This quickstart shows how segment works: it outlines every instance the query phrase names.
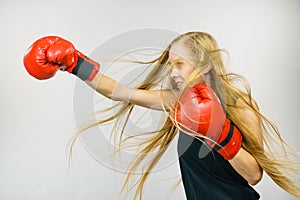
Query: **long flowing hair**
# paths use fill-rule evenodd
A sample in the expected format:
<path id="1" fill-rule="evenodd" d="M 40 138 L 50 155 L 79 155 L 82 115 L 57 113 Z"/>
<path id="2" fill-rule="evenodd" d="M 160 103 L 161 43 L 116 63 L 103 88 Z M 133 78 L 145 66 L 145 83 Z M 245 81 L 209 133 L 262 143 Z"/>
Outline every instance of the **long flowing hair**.
<path id="1" fill-rule="evenodd" d="M 283 139 L 275 125 L 262 114 L 252 96 L 250 87 L 245 78 L 240 75 L 233 73 L 228 73 L 225 68 L 222 57 L 222 53 L 226 52 L 218 47 L 216 40 L 210 34 L 203 32 L 189 32 L 181 35 L 171 42 L 158 58 L 147 62 L 137 62 L 140 64 L 145 64 L 152 67 L 151 71 L 139 86 L 135 87 L 138 89 L 149 90 L 154 88 L 161 84 L 169 76 L 170 70 L 168 63 L 170 49 L 175 42 L 184 41 L 185 46 L 191 51 L 191 57 L 196 64 L 196 68 L 187 81 L 191 82 L 201 75 L 204 68 L 210 64 L 210 80 L 207 82 L 216 93 L 225 109 L 227 118 L 231 120 L 239 129 L 242 133 L 243 139 L 242 147 L 254 157 L 260 166 L 276 184 L 286 191 L 295 196 L 300 197 L 300 189 L 297 183 L 297 172 L 299 172 L 299 161 L 298 152 L 287 144 Z M 125 191 L 126 197 L 131 188 L 136 188 L 134 198 L 135 199 L 143 197 L 143 189 L 147 179 L 151 172 L 162 157 L 177 134 L 179 129 L 174 124 L 172 117 L 166 117 L 163 124 L 158 130 L 148 133 L 149 137 L 137 144 L 139 151 L 137 155 L 132 161 L 130 165 L 122 188 L 120 194 Z M 135 106 L 134 104 L 126 102 L 120 102 L 116 105 L 119 109 L 114 114 L 87 127 L 80 132 L 82 132 L 91 127 L 101 125 L 112 120 L 116 124 L 121 123 L 120 118 L 125 116 L 122 127 L 119 139 L 120 150 L 122 149 L 121 142 L 132 138 L 132 136 L 123 139 L 123 134 L 126 126 Z M 248 109 L 252 110 L 258 118 L 264 145 L 262 146 L 252 132 L 251 127 L 242 120 L 243 117 L 236 107 L 236 103 L 237 99 L 241 100 Z M 141 164 L 143 164 L 143 170 L 137 181 L 130 187 L 130 181 Z M 78 133 L 71 139 L 69 151 L 71 158 L 73 146 L 80 133 Z M 154 155 L 144 164 L 143 160 L 150 154 Z M 171 108 L 165 108 L 167 116 L 171 116 L 170 113 Z M 170 80 L 169 86 L 174 90 L 175 84 Z M 114 106 L 103 111 L 107 112 L 116 108 Z M 113 133 L 117 132 L 116 125 L 111 132 Z"/>

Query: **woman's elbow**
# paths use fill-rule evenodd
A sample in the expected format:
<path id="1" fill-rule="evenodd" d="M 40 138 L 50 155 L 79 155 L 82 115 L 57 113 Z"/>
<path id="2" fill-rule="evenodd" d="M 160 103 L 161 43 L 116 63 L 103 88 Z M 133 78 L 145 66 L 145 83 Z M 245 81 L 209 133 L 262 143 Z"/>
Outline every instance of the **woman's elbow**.
<path id="1" fill-rule="evenodd" d="M 261 180 L 263 176 L 263 172 L 261 169 L 260 171 L 251 177 L 249 181 L 248 179 L 248 181 L 250 185 L 254 186 L 261 181 Z"/>

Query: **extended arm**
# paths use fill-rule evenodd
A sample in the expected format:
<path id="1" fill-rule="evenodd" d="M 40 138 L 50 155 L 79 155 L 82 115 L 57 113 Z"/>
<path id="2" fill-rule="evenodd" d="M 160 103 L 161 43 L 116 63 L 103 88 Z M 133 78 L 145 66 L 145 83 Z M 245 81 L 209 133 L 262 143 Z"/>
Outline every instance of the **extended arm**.
<path id="1" fill-rule="evenodd" d="M 57 36 L 49 36 L 38 39 L 28 49 L 23 59 L 25 67 L 29 74 L 40 80 L 48 79 L 54 76 L 58 70 L 67 71 L 77 76 L 101 94 L 113 100 L 128 102 L 137 105 L 157 110 L 161 110 L 170 108 L 174 97 L 170 90 L 148 90 L 134 89 L 127 87 L 112 79 L 104 75 L 99 73 L 100 65 L 99 63 L 89 58 L 77 50 L 75 48 L 72 43 Z"/>
<path id="2" fill-rule="evenodd" d="M 171 91 L 167 89 L 163 90 L 144 90 L 140 89 L 130 88 L 102 74 L 98 73 L 95 78 L 91 81 L 85 81 L 88 85 L 104 96 L 113 100 L 127 102 L 137 105 L 157 110 L 162 110 L 170 108 L 175 97 Z"/>

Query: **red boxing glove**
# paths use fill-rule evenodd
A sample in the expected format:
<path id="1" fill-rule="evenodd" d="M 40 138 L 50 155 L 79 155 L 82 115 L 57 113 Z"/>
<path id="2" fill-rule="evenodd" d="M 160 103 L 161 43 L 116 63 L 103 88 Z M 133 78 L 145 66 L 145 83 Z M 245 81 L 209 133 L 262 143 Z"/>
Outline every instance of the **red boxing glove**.
<path id="1" fill-rule="evenodd" d="M 25 67 L 29 74 L 36 78 L 40 80 L 47 79 L 53 77 L 58 70 L 67 71 L 78 76 L 80 79 L 85 80 L 91 81 L 99 71 L 100 67 L 99 63 L 96 62 L 90 59 L 80 52 L 76 50 L 74 46 L 68 41 L 56 36 L 48 36 L 39 39 L 30 46 L 27 50 L 24 56 L 23 61 Z"/>
<path id="2" fill-rule="evenodd" d="M 186 89 L 183 94 L 178 105 L 177 112 L 175 108 L 175 115 L 179 126 L 186 131 L 195 133 L 199 133 L 211 139 L 212 141 L 206 139 L 206 143 L 213 148 L 227 160 L 233 158 L 237 153 L 241 147 L 242 141 L 242 136 L 239 130 L 227 119 L 220 102 L 213 90 L 209 88 L 206 84 L 198 84 L 194 86 Z"/>

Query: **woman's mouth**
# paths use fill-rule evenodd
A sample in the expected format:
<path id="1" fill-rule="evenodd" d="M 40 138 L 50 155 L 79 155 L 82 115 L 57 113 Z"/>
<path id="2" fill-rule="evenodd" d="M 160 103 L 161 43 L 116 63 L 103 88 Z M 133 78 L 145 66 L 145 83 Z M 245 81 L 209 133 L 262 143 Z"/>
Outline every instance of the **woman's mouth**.
<path id="1" fill-rule="evenodd" d="M 182 82 L 176 82 L 177 87 L 180 88 L 182 86 Z"/>

